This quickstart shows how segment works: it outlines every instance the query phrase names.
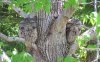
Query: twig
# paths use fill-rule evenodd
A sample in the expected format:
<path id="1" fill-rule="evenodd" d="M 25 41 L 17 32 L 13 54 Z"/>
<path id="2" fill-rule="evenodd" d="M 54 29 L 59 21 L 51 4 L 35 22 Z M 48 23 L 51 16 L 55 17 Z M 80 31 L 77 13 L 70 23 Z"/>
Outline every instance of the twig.
<path id="1" fill-rule="evenodd" d="M 92 4 L 93 6 L 94 2 L 93 0 L 92 2 L 84 3 L 80 3 L 80 5 L 85 5 Z M 95 2 L 98 4 L 96 5 L 100 4 L 100 1 Z"/>
<path id="2" fill-rule="evenodd" d="M 100 48 L 83 48 L 87 51 L 94 51 L 99 50 L 100 52 Z"/>

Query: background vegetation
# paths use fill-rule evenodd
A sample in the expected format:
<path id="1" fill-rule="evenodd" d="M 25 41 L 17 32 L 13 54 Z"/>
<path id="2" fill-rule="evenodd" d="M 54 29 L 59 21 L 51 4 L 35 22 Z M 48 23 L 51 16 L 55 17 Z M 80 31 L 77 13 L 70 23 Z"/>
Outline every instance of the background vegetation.
<path id="1" fill-rule="evenodd" d="M 45 11 L 49 13 L 50 11 L 50 7 L 51 5 L 49 0 L 31 0 L 33 1 L 25 0 L 14 0 L 10 1 L 13 2 L 9 5 L 2 2 L 0 2 L 0 32 L 1 32 L 7 35 L 8 36 L 18 36 L 19 22 L 20 24 L 20 22 L 23 18 L 16 13 L 12 8 L 13 5 L 17 5 L 16 6 L 21 8 L 22 9 L 26 12 L 28 13 L 33 12 L 35 12 L 41 9 L 41 7 L 45 9 Z M 93 2 L 93 0 L 82 0 L 82 4 L 80 4 L 79 3 L 78 8 L 73 15 L 72 18 L 79 19 L 87 28 L 87 29 L 83 28 L 82 27 L 82 32 L 86 32 L 85 31 L 90 28 L 92 27 L 95 27 L 98 34 L 97 37 L 98 40 L 100 37 L 100 12 L 99 14 L 100 6 L 98 2 L 97 5 L 97 11 L 95 11 L 94 6 L 94 4 L 89 2 Z M 25 45 L 23 43 L 15 42 L 10 43 L 8 42 L 3 41 L 5 40 L 0 39 L 0 48 L 2 48 L 10 58 L 11 58 L 12 62 L 33 62 L 34 60 L 26 51 Z M 77 38 L 76 40 L 77 40 L 79 44 L 79 48 L 76 53 L 77 57 L 75 58 L 71 56 L 67 56 L 64 60 L 66 61 L 64 62 L 77 62 L 81 61 L 85 62 L 86 60 L 87 55 L 86 50 L 83 49 L 86 48 L 97 48 L 97 44 L 94 44 L 90 45 L 92 44 L 88 45 L 90 44 L 87 45 L 85 41 L 85 40 L 89 38 L 89 36 L 85 36 L 87 37 L 85 39 L 81 39 Z M 71 5 L 75 5 L 77 4 L 77 0 L 69 0 L 69 2 L 64 2 L 64 8 L 67 8 Z M 35 8 L 33 10 L 32 6 L 34 3 Z M 2 51 L 1 49 L 1 53 L 2 55 Z M 100 1 L 100 0 L 97 0 L 99 1 Z M 59 62 L 59 60 L 57 61 Z"/>

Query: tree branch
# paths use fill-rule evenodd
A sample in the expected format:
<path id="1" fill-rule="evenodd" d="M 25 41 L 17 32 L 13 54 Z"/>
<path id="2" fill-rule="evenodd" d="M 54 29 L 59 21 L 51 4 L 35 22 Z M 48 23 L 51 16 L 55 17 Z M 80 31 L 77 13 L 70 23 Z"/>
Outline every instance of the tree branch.
<path id="1" fill-rule="evenodd" d="M 2 33 L 0 33 L 0 38 L 5 40 L 9 42 L 17 41 L 21 42 L 25 42 L 25 39 L 17 37 L 9 37 L 5 35 Z"/>
<path id="2" fill-rule="evenodd" d="M 85 39 L 85 40 L 86 41 L 88 41 L 96 39 L 96 29 L 97 28 L 93 27 L 91 28 L 83 33 L 84 34 L 82 34 L 78 37 L 81 39 Z M 85 36 L 89 36 L 88 40 L 87 38 L 86 40 L 85 38 L 87 37 Z"/>
<path id="3" fill-rule="evenodd" d="M 23 11 L 19 8 L 15 6 L 13 6 L 13 8 L 18 14 L 24 18 L 27 18 L 28 16 L 28 14 Z"/>
<path id="4" fill-rule="evenodd" d="M 51 29 L 54 31 L 52 32 L 64 32 L 66 28 L 66 25 L 69 19 L 72 15 L 74 13 L 75 9 L 74 7 L 70 7 L 70 8 L 65 9 L 63 12 L 58 18 L 55 22 L 53 27 L 55 28 Z"/>
<path id="5" fill-rule="evenodd" d="M 84 3 L 80 3 L 80 5 L 83 5 L 92 4 L 93 6 L 94 2 L 94 1 L 90 2 Z M 97 3 L 98 6 L 100 3 L 100 1 L 95 2 Z"/>
<path id="6" fill-rule="evenodd" d="M 13 6 L 13 10 L 17 12 L 18 14 L 24 18 L 27 18 L 28 16 L 28 14 L 24 12 L 24 11 L 19 8 L 15 6 Z M 11 1 L 7 0 L 2 0 L 2 2 L 8 4 L 8 5 L 11 4 Z"/>
<path id="7" fill-rule="evenodd" d="M 70 7 L 63 10 L 62 14 L 58 17 L 57 22 L 56 20 L 54 25 L 56 26 L 52 29 L 54 33 L 54 30 L 56 32 L 61 32 L 65 30 L 67 28 L 65 28 L 68 21 L 70 19 L 77 8 L 76 7 L 72 5 L 71 7 L 70 5 Z M 79 3 L 81 3 L 81 0 L 79 0 L 78 4 Z"/>
<path id="8" fill-rule="evenodd" d="M 91 28 L 83 33 L 83 34 L 80 35 L 79 38 L 83 39 L 87 38 L 85 37 L 86 35 L 90 36 L 90 38 L 85 40 L 87 42 L 91 40 L 97 39 L 96 38 L 96 32 L 95 27 L 93 27 Z M 78 43 L 76 42 L 71 46 L 70 51 L 69 55 L 70 54 L 74 54 L 75 52 L 79 47 Z M 73 48 L 74 46 L 74 50 Z M 87 50 L 88 50 L 88 49 L 87 48 Z M 90 50 L 90 49 L 89 48 L 89 50 Z"/>

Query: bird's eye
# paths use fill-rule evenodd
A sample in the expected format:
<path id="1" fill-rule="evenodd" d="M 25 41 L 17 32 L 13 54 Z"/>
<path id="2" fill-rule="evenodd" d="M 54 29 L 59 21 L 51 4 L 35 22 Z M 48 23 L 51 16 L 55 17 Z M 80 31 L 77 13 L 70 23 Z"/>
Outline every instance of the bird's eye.
<path id="1" fill-rule="evenodd" d="M 24 29 L 24 27 L 21 27 L 21 29 Z"/>
<path id="2" fill-rule="evenodd" d="M 35 29 L 34 25 L 32 28 Z"/>

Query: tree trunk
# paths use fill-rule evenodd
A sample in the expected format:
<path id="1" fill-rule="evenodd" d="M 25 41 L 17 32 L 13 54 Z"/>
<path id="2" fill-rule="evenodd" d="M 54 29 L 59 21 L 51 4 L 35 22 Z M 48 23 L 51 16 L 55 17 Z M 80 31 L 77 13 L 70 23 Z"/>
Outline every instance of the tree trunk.
<path id="1" fill-rule="evenodd" d="M 63 16 L 62 13 L 62 7 L 61 3 L 63 2 L 56 2 L 59 0 L 52 0 L 53 4 L 52 2 L 51 12 L 49 14 L 47 13 L 42 9 L 36 13 L 34 17 L 33 18 L 29 18 L 29 17 L 24 19 L 20 24 L 20 33 L 21 35 L 19 36 L 25 38 L 26 41 L 25 44 L 27 48 L 27 50 L 34 58 L 35 56 L 36 62 L 57 62 L 57 59 L 61 58 L 59 59 L 62 59 L 58 61 L 60 62 L 64 62 L 63 59 L 69 52 L 70 47 L 73 43 L 74 40 L 75 42 L 75 36 L 77 35 L 76 30 L 77 32 L 77 28 L 73 26 L 72 27 L 73 23 L 68 29 L 69 29 L 67 32 L 70 34 L 67 34 L 67 39 L 66 38 L 66 26 L 67 22 L 70 17 L 70 15 L 72 15 L 74 10 L 73 9 L 72 7 L 67 10 L 66 12 L 67 16 L 69 15 L 69 17 L 67 17 Z M 69 37 L 70 39 L 70 36 L 72 36 L 71 38 L 73 38 L 73 40 L 68 40 Z M 73 37 L 74 36 L 74 38 Z"/>

